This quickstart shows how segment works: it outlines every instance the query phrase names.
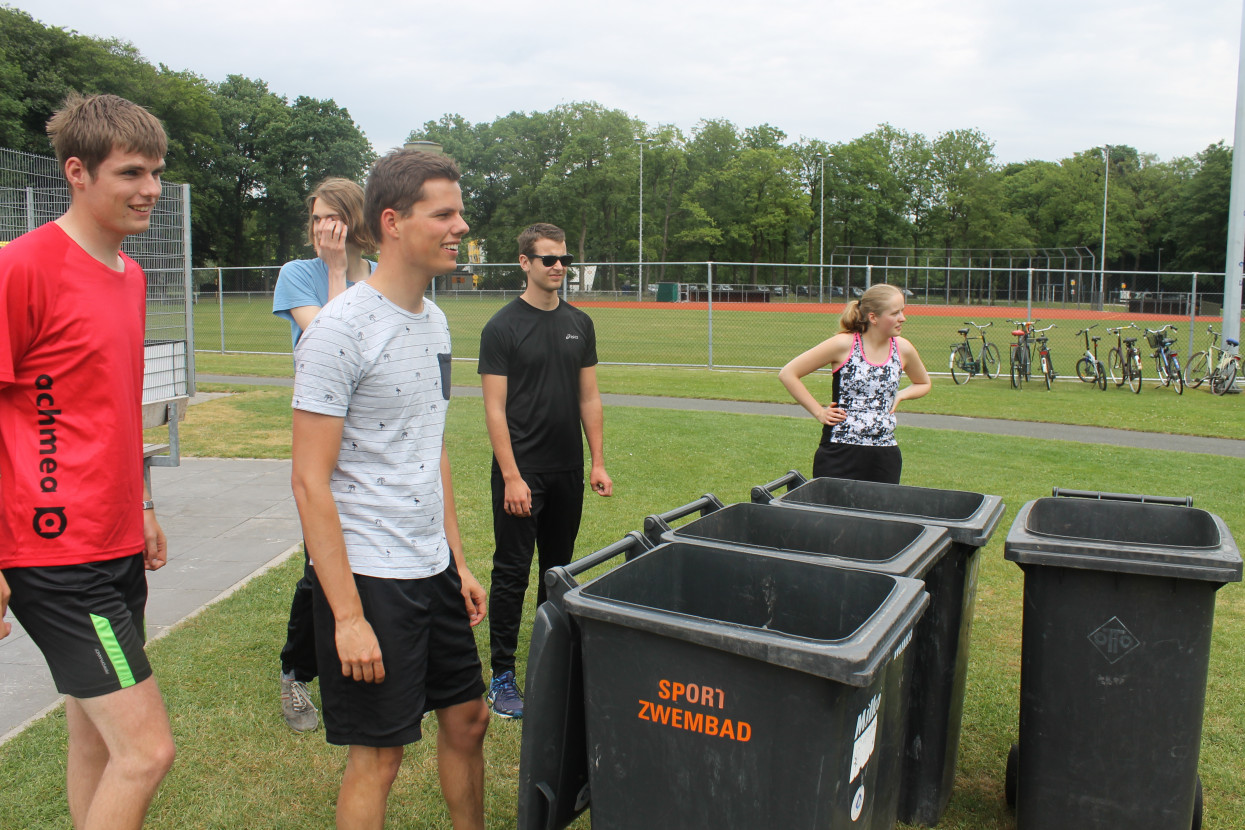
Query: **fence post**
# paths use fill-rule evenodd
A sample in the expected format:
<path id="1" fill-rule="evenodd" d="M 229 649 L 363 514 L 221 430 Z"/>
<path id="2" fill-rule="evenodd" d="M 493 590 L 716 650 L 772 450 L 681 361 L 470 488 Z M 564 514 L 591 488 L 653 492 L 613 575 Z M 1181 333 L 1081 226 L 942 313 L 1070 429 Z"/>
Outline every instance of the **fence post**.
<path id="1" fill-rule="evenodd" d="M 1034 269 L 1030 266 L 1027 271 L 1027 303 L 1026 320 L 1033 320 L 1032 309 L 1032 301 L 1033 275 Z"/>
<path id="2" fill-rule="evenodd" d="M 35 213 L 34 190 L 31 186 L 25 189 L 26 205 L 26 228 L 27 232 L 33 231 L 36 227 Z"/>
<path id="3" fill-rule="evenodd" d="M 187 387 L 192 394 L 195 387 L 194 332 L 194 292 L 191 247 L 191 230 L 190 226 L 191 208 L 191 192 L 189 184 L 181 184 L 182 241 L 184 260 L 184 304 L 186 324 L 185 328 L 187 369 Z"/>
<path id="4" fill-rule="evenodd" d="M 1196 324 L 1197 290 L 1197 281 L 1198 273 L 1193 271 L 1190 296 L 1189 315 L 1188 343 L 1185 360 L 1187 364 L 1193 353 L 1194 343 L 1194 328 Z"/>
<path id="5" fill-rule="evenodd" d="M 707 265 L 708 309 L 708 349 L 707 368 L 713 369 L 713 264 L 711 260 Z"/>
<path id="6" fill-rule="evenodd" d="M 867 263 L 866 266 L 866 284 L 865 289 L 868 290 L 872 285 L 872 265 Z"/>
<path id="7" fill-rule="evenodd" d="M 220 339 L 220 351 L 222 355 L 225 354 L 225 328 L 223 306 L 223 269 L 218 266 L 218 308 Z"/>

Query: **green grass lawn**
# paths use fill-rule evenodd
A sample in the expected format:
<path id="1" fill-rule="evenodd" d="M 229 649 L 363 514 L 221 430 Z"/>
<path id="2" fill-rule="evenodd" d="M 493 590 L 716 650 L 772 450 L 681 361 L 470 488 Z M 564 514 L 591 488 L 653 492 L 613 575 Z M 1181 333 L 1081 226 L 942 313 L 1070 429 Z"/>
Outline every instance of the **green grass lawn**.
<path id="1" fill-rule="evenodd" d="M 282 724 L 277 701 L 276 669 L 291 589 L 302 563 L 296 558 L 154 643 L 150 652 L 172 716 L 180 757 L 153 804 L 149 828 L 294 828 L 330 826 L 345 754 L 325 744 L 321 733 L 294 735 Z M 1051 487 L 1193 495 L 1197 506 L 1222 515 L 1238 539 L 1245 538 L 1245 480 L 1227 472 L 1224 458 L 900 427 L 906 484 L 998 494 L 1007 503 L 1007 514 L 982 552 L 958 772 L 951 806 L 940 827 L 950 830 L 992 830 L 1014 826 L 1002 796 L 1004 761 L 1017 732 L 1022 580 L 1020 568 L 1002 559 L 1003 542 L 1017 509 L 1027 500 L 1049 494 Z M 750 488 L 794 467 L 808 472 L 818 433 L 813 420 L 612 407 L 606 412 L 607 462 L 617 493 L 611 500 L 588 496 L 576 556 L 595 550 L 642 526 L 643 517 L 714 491 L 726 502 L 747 500 Z M 1245 634 L 1245 594 L 1239 584 L 1220 589 L 1210 665 L 1201 764 L 1208 830 L 1238 829 L 1245 810 L 1245 781 L 1239 762 L 1245 755 L 1245 654 L 1238 646 Z M 69 827 L 63 792 L 64 715 L 55 712 L 0 749 L 0 828 Z M 191 408 L 182 432 L 185 454 L 288 457 L 289 389 L 253 389 Z M 491 545 L 488 469 L 490 455 L 479 399 L 456 399 L 446 427 L 469 566 L 487 586 Z M 436 783 L 433 740 L 411 747 L 389 803 L 391 827 L 440 828 L 448 826 Z M 514 828 L 521 723 L 493 720 L 486 745 L 488 827 Z M 1027 390 L 1020 396 L 1033 403 L 1066 400 Z M 1072 388 L 1067 393 L 1123 400 L 1123 396 Z M 476 631 L 481 653 L 487 655 L 487 628 Z M 526 632 L 534 610 L 529 596 Z"/>
<path id="2" fill-rule="evenodd" d="M 1177 395 L 1173 388 L 1162 388 L 1150 379 L 1138 395 L 1126 387 L 1110 386 L 1103 392 L 1074 378 L 1059 380 L 1049 392 L 1041 383 L 1027 383 L 1021 390 L 1012 389 L 1005 377 L 992 380 L 980 377 L 957 387 L 949 377 L 935 377 L 933 393 L 902 405 L 902 411 L 1107 427 L 1144 431 L 1245 439 L 1245 418 L 1240 415 L 1242 396 L 1213 397 L 1206 386 Z M 749 371 L 602 365 L 597 368 L 601 392 L 611 393 L 761 402 L 792 403 L 775 370 Z M 291 377 L 293 368 L 289 356 L 197 354 L 195 367 L 200 374 L 250 375 L 264 377 Z M 454 365 L 453 384 L 479 386 L 474 360 L 460 360 Z M 832 380 L 823 372 L 807 381 L 814 394 L 828 401 Z"/>

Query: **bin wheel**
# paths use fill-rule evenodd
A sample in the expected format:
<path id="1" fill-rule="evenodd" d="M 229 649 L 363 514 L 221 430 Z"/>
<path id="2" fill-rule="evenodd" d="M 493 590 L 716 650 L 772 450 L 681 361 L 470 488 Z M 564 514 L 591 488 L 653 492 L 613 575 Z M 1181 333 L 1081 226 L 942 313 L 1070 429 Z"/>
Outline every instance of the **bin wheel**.
<path id="1" fill-rule="evenodd" d="M 1019 744 L 1012 744 L 1008 756 L 1006 764 L 1004 793 L 1006 803 L 1009 809 L 1015 810 L 1017 791 Z M 1200 799 L 1197 824 L 1200 824 Z"/>
<path id="2" fill-rule="evenodd" d="M 1200 776 L 1198 776 L 1195 794 L 1194 808 L 1192 822 L 1192 830 L 1200 830 L 1202 824 L 1203 808 L 1203 799 L 1202 786 Z"/>

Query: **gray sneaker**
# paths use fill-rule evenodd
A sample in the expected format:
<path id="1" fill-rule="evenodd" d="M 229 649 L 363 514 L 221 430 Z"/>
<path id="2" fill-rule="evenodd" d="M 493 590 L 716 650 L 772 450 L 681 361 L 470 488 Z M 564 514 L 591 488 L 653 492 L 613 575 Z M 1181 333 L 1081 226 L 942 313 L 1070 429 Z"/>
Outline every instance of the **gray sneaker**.
<path id="1" fill-rule="evenodd" d="M 281 696 L 283 716 L 288 726 L 296 732 L 314 731 L 318 726 L 319 722 L 318 711 L 312 702 L 306 684 L 296 680 L 283 677 L 281 681 Z"/>

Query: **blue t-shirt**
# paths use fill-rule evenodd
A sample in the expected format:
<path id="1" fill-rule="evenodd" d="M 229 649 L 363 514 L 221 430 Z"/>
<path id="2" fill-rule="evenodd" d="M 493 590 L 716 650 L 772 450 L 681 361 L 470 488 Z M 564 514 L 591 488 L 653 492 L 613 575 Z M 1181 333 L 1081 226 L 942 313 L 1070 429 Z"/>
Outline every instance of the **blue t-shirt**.
<path id="1" fill-rule="evenodd" d="M 290 261 L 281 268 L 274 291 L 273 314 L 289 321 L 291 326 L 292 345 L 296 346 L 302 333 L 289 310 L 295 308 L 309 306 L 321 308 L 328 303 L 328 267 L 320 258 Z M 369 268 L 374 271 L 377 263 L 369 261 Z M 347 280 L 347 288 L 354 284 Z"/>

